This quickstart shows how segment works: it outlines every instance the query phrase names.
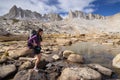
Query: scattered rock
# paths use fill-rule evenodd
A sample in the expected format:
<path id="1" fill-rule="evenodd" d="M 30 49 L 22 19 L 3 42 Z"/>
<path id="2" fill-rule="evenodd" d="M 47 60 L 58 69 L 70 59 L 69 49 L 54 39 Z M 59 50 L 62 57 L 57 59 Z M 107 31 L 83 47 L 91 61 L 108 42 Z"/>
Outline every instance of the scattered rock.
<path id="1" fill-rule="evenodd" d="M 84 60 L 82 56 L 78 54 L 71 54 L 69 55 L 67 60 L 71 61 L 72 62 L 77 62 L 75 63 L 79 62 L 77 63 L 83 63 L 84 61 Z"/>
<path id="2" fill-rule="evenodd" d="M 55 60 L 57 60 L 61 58 L 56 54 L 51 57 Z"/>
<path id="3" fill-rule="evenodd" d="M 17 79 L 22 80 L 31 80 L 29 79 L 31 74 L 30 72 L 28 73 L 27 74 L 27 70 L 22 70 L 24 71 L 19 71 L 15 76 L 13 80 L 19 80 Z"/>
<path id="4" fill-rule="evenodd" d="M 31 61 L 35 58 L 27 57 L 19 57 L 19 60 L 27 61 Z"/>
<path id="5" fill-rule="evenodd" d="M 117 43 L 115 44 L 120 45 L 120 40 L 115 42 Z"/>
<path id="6" fill-rule="evenodd" d="M 31 78 L 28 80 L 47 80 L 47 76 L 46 73 L 42 72 L 44 71 L 35 72 L 35 71 L 31 74 Z"/>
<path id="7" fill-rule="evenodd" d="M 59 66 L 63 68 L 70 67 L 80 67 L 84 65 L 82 65 L 77 63 L 69 62 L 65 60 L 59 60 L 54 62 L 53 62 L 46 65 L 46 67 L 57 66 L 58 67 Z"/>
<path id="8" fill-rule="evenodd" d="M 112 70 L 109 69 L 98 64 L 89 64 L 88 66 L 91 68 L 96 70 L 101 73 L 105 75 L 110 76 L 112 75 Z"/>
<path id="9" fill-rule="evenodd" d="M 6 55 L 2 55 L 0 59 L 0 63 L 2 63 L 6 61 L 7 61 L 7 56 Z"/>
<path id="10" fill-rule="evenodd" d="M 6 65 L 1 67 L 0 68 L 0 78 L 4 78 L 12 73 L 13 73 L 17 70 L 16 69 L 15 65 Z"/>
<path id="11" fill-rule="evenodd" d="M 47 68 L 46 70 L 48 74 L 48 80 L 57 80 L 61 73 L 61 71 L 62 67 L 58 66 L 56 66 L 52 65 L 52 66 Z"/>
<path id="12" fill-rule="evenodd" d="M 53 51 L 58 51 L 60 49 L 57 47 L 53 47 Z"/>
<path id="13" fill-rule="evenodd" d="M 12 50 L 8 51 L 10 57 L 15 58 L 19 58 L 17 57 L 28 55 L 26 54 L 32 53 L 32 51 L 27 49 L 28 48 L 19 48 L 21 49 Z"/>
<path id="14" fill-rule="evenodd" d="M 6 36 L 11 34 L 7 31 L 5 31 L 7 30 L 1 27 L 0 30 L 0 36 L 2 35 Z"/>
<path id="15" fill-rule="evenodd" d="M 43 53 L 47 54 L 51 54 L 51 51 L 46 51 Z"/>
<path id="16" fill-rule="evenodd" d="M 52 66 L 52 63 L 48 63 L 46 66 L 47 68 L 48 66 L 48 68 Z"/>
<path id="17" fill-rule="evenodd" d="M 23 63 L 23 61 L 17 60 L 14 62 L 14 64 L 16 67 L 20 67 Z"/>
<path id="18" fill-rule="evenodd" d="M 71 44 L 71 40 L 67 39 L 56 39 L 57 44 L 62 45 L 67 45 Z"/>
<path id="19" fill-rule="evenodd" d="M 41 72 L 36 72 L 32 70 L 28 70 L 27 72 L 27 70 L 23 70 L 23 71 L 18 72 L 15 76 L 13 80 L 19 80 L 17 79 L 22 80 L 47 80 L 46 77 L 45 73 Z"/>
<path id="20" fill-rule="evenodd" d="M 120 68 L 120 54 L 119 54 L 113 59 L 112 64 L 113 66 L 117 68 Z"/>
<path id="21" fill-rule="evenodd" d="M 68 58 L 69 55 L 72 54 L 76 54 L 74 52 L 69 50 L 65 50 L 63 53 L 63 57 Z"/>
<path id="22" fill-rule="evenodd" d="M 113 43 L 102 43 L 102 45 L 109 46 L 113 46 Z"/>
<path id="23" fill-rule="evenodd" d="M 6 50 L 0 49 L 0 53 L 4 53 L 5 51 Z"/>
<path id="24" fill-rule="evenodd" d="M 38 68 L 43 69 L 45 69 L 47 64 L 48 64 L 48 61 L 44 60 L 41 60 L 38 66 Z"/>
<path id="25" fill-rule="evenodd" d="M 76 38 L 71 38 L 71 42 L 74 43 L 78 41 L 78 39 Z"/>
<path id="26" fill-rule="evenodd" d="M 57 80 L 57 79 L 59 75 L 59 73 L 55 72 L 53 72 L 48 75 L 50 76 L 49 80 Z"/>
<path id="27" fill-rule="evenodd" d="M 43 47 L 42 50 L 47 51 L 52 51 L 52 49 L 47 46 L 48 47 Z"/>
<path id="28" fill-rule="evenodd" d="M 56 44 L 52 46 L 48 45 L 49 46 L 44 46 L 44 50 L 42 47 L 43 52 L 42 53 L 42 57 L 39 65 L 38 66 L 39 69 L 44 69 L 43 71 L 45 70 L 45 72 L 39 71 L 40 72 L 32 72 L 28 69 L 31 68 L 32 68 L 34 64 L 34 60 L 32 65 L 31 62 L 30 62 L 32 58 L 31 59 L 28 55 L 26 56 L 27 53 L 33 53 L 30 51 L 26 51 L 25 53 L 25 50 L 23 46 L 21 48 L 20 45 L 17 49 L 11 50 L 7 53 L 3 55 L 1 54 L 2 56 L 0 60 L 3 64 L 0 65 L 0 66 L 5 65 L 10 64 L 14 64 L 18 70 L 19 71 L 16 75 L 13 80 L 46 80 L 101 80 L 101 76 L 103 76 L 102 78 L 106 79 L 104 78 L 104 74 L 105 75 L 109 76 L 109 79 L 112 74 L 112 70 L 109 69 L 102 66 L 98 64 L 88 64 L 89 68 L 84 66 L 86 66 L 86 64 L 81 64 L 79 63 L 84 63 L 84 59 L 83 56 L 79 55 L 72 51 L 68 50 L 63 51 L 64 49 L 64 48 L 60 51 L 60 47 L 63 47 Z M 72 42 L 73 43 L 77 41 L 77 39 L 75 38 L 70 38 L 70 42 Z M 120 56 L 119 56 L 115 63 L 118 65 L 119 65 L 120 59 L 119 61 Z M 58 53 L 60 52 L 61 54 L 61 56 L 60 56 L 57 54 L 54 53 Z M 1 72 L 0 73 L 0 79 L 5 78 L 3 77 L 1 77 Z M 87 37 L 88 40 L 92 39 L 89 37 Z M 65 45 L 69 43 L 69 42 L 67 43 L 65 43 Z M 25 56 L 26 57 L 21 57 L 21 56 Z M 68 67 L 72 67 L 73 68 L 68 68 Z M 1 71 L 1 67 L 0 67 L 0 71 Z M 82 39 L 81 36 L 80 39 Z M 67 60 L 65 59 L 66 57 L 67 59 Z M 18 59 L 19 56 L 19 61 Z M 80 68 L 83 67 L 85 68 Z M 61 73 L 62 70 L 62 75 Z M 101 43 L 103 43 L 102 41 Z M 109 41 L 108 43 L 110 43 Z M 8 44 L 7 46 L 9 46 Z M 5 70 L 7 70 L 6 68 Z M 4 77 L 6 78 L 6 76 Z M 50 60 L 51 59 L 53 60 Z M 46 61 L 43 61 L 44 60 Z M 67 61 L 68 60 L 70 61 Z M 13 75 L 12 76 L 13 78 Z M 59 76 L 59 79 L 58 78 Z"/>
<path id="29" fill-rule="evenodd" d="M 25 62 L 19 67 L 19 70 L 24 70 L 32 67 L 32 63 L 29 61 Z"/>
<path id="30" fill-rule="evenodd" d="M 101 74 L 98 72 L 90 68 L 86 67 L 82 68 L 65 68 L 62 72 L 59 78 L 59 80 L 101 80 Z"/>

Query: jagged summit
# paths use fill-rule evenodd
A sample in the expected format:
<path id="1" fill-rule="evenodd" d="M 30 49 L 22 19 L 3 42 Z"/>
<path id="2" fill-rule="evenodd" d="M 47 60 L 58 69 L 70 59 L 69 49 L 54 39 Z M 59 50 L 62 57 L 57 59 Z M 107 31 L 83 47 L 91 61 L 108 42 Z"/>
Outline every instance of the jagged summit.
<path id="1" fill-rule="evenodd" d="M 76 11 L 78 10 L 74 11 L 70 10 L 68 14 L 68 18 L 70 19 L 77 18 L 81 18 L 90 20 L 93 19 L 105 19 L 105 17 L 97 14 L 93 14 L 89 13 L 88 14 L 81 11 Z"/>
<path id="2" fill-rule="evenodd" d="M 8 14 L 4 15 L 4 17 L 10 19 L 14 18 L 19 19 L 41 19 L 42 18 L 41 14 L 37 13 L 38 12 L 33 12 L 29 10 L 24 10 L 21 8 L 17 8 L 17 6 L 15 4 L 10 10 Z"/>
<path id="3" fill-rule="evenodd" d="M 15 4 L 10 10 L 9 13 L 8 13 L 5 15 L 3 16 L 8 19 L 14 19 L 12 18 L 19 19 L 26 19 L 24 20 L 29 19 L 27 20 L 31 19 L 44 20 L 49 20 L 53 21 L 58 20 L 62 20 L 62 17 L 58 14 L 46 14 L 42 16 L 41 14 L 36 12 L 32 12 L 31 10 L 23 10 L 22 8 L 18 8 Z"/>
<path id="4" fill-rule="evenodd" d="M 58 21 L 63 19 L 59 14 L 53 13 L 44 14 L 43 17 L 40 13 L 36 12 L 32 12 L 31 10 L 23 10 L 23 9 L 19 7 L 19 8 L 15 5 L 8 11 L 10 12 L 6 14 L 2 17 L 4 17 L 8 19 L 14 19 L 12 18 L 18 19 L 22 19 L 27 20 L 25 19 L 29 20 L 34 19 L 44 21 Z M 88 14 L 81 11 L 76 11 L 78 10 L 74 11 L 70 10 L 68 14 L 68 19 L 79 18 L 88 20 L 97 19 L 106 19 L 106 17 L 104 16 L 100 16 L 102 15 L 88 13 Z"/>

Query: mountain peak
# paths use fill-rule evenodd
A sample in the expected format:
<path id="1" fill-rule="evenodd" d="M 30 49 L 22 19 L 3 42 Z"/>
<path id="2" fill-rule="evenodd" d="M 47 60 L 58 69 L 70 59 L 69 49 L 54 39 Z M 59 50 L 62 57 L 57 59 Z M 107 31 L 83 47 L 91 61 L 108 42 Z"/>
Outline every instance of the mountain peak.
<path id="1" fill-rule="evenodd" d="M 18 9 L 16 5 L 14 5 L 10 10 L 8 14 L 4 15 L 5 18 L 10 19 L 14 19 L 12 18 L 19 19 L 41 19 L 41 15 L 39 13 L 39 15 L 36 13 L 31 12 L 33 11 L 28 10 L 24 10 L 21 8 L 19 7 Z M 36 17 L 36 15 L 37 15 L 37 16 Z"/>
<path id="2" fill-rule="evenodd" d="M 15 5 L 10 9 L 17 9 L 17 6 Z"/>
<path id="3" fill-rule="evenodd" d="M 97 14 L 88 13 L 88 14 L 81 11 L 76 11 L 78 10 L 74 11 L 70 10 L 68 14 L 68 18 L 71 19 L 76 18 L 89 19 L 87 20 L 96 19 L 105 19 L 105 17 Z"/>
<path id="4" fill-rule="evenodd" d="M 27 20 L 25 19 L 29 20 L 33 19 L 40 20 L 44 21 L 42 20 L 46 21 L 50 20 L 48 21 L 62 20 L 62 17 L 58 14 L 48 14 L 44 16 L 43 17 L 40 13 L 34 12 L 33 12 L 30 10 L 24 10 L 21 8 L 19 7 L 18 9 L 16 5 L 15 5 L 10 9 L 9 13 L 3 16 L 4 17 L 8 19 L 23 19 Z"/>

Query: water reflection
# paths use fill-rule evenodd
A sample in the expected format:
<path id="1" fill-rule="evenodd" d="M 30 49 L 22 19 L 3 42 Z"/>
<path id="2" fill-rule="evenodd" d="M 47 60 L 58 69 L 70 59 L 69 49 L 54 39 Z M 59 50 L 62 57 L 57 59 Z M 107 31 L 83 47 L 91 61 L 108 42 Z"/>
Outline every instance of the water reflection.
<path id="1" fill-rule="evenodd" d="M 109 48 L 102 45 L 96 43 L 88 42 L 81 42 L 79 43 L 73 44 L 72 46 L 68 46 L 65 48 L 73 51 L 84 56 L 86 61 L 84 62 L 88 63 L 92 63 L 90 62 L 95 63 L 99 63 L 107 67 L 111 67 L 111 62 L 114 56 L 113 55 L 109 53 L 107 49 Z"/>
<path id="2" fill-rule="evenodd" d="M 109 51 L 110 47 L 95 43 L 91 42 L 78 42 L 80 43 L 76 43 L 70 46 L 65 47 L 65 49 L 71 50 L 79 54 L 83 55 L 85 59 L 85 63 L 97 63 L 109 68 L 110 68 L 118 73 L 119 73 L 120 69 L 119 72 L 117 68 L 117 70 L 115 69 L 113 69 L 112 64 L 112 60 L 114 57 L 114 55 L 110 52 Z"/>

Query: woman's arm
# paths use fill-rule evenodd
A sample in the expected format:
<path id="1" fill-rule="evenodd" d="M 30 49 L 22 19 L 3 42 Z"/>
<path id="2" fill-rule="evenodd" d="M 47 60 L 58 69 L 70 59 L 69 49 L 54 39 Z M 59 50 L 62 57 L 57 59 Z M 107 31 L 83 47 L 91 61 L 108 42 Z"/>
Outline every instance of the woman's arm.
<path id="1" fill-rule="evenodd" d="M 37 46 L 37 43 L 35 42 L 36 36 L 37 35 L 33 36 L 27 41 L 30 43 L 34 46 Z"/>

